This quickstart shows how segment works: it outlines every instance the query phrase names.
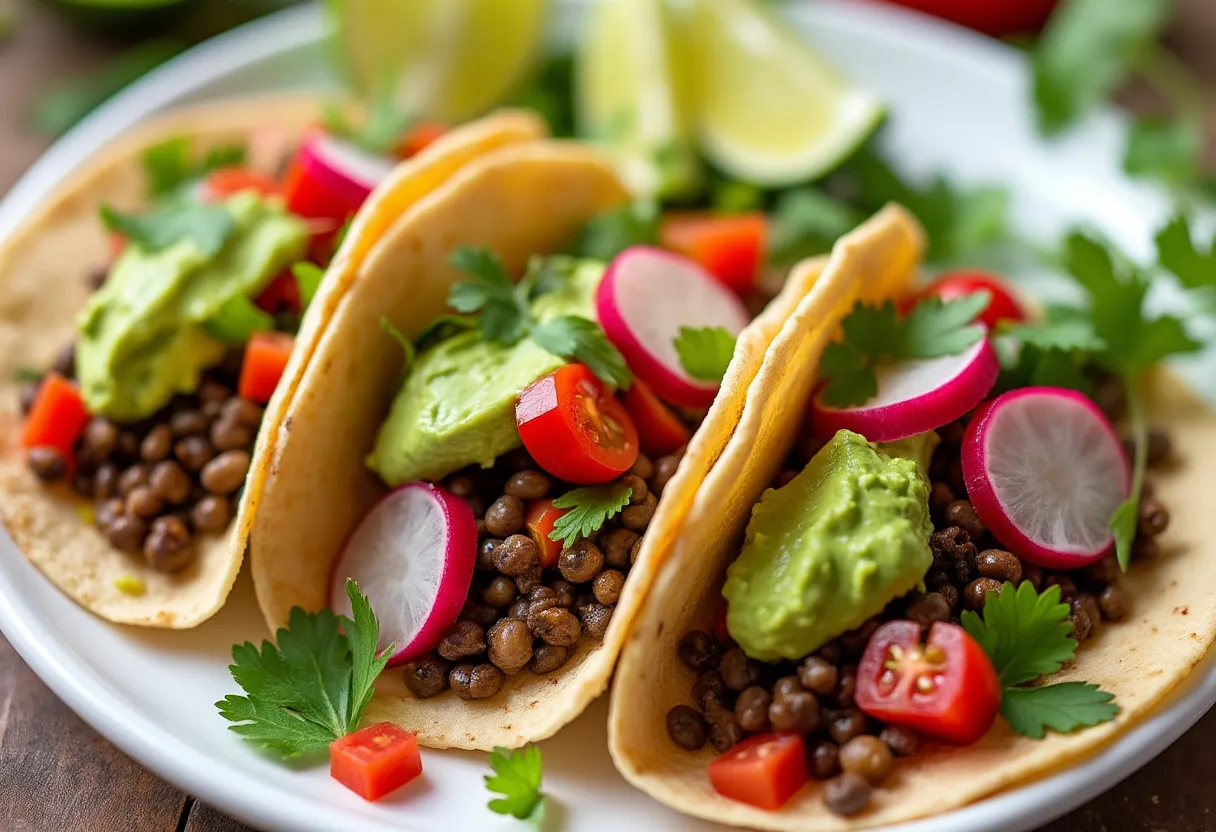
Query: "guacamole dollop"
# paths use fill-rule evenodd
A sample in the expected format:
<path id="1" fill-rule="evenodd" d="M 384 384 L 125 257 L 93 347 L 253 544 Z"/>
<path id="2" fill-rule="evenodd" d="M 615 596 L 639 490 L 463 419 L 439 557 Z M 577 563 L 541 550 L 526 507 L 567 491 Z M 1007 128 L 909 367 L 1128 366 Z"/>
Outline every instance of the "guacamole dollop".
<path id="1" fill-rule="evenodd" d="M 760 660 L 800 659 L 838 635 L 857 626 L 921 582 L 933 559 L 928 540 L 933 529 L 928 510 L 928 483 L 919 459 L 926 464 L 938 437 L 931 433 L 900 442 L 887 453 L 853 432 L 841 430 L 815 456 L 805 469 L 783 488 L 767 490 L 753 509 L 741 555 L 729 568 L 723 594 L 728 602 L 727 629 L 747 655 Z"/>
<path id="2" fill-rule="evenodd" d="M 279 273 L 305 255 L 309 232 L 304 222 L 253 192 L 241 192 L 224 202 L 234 221 L 235 230 L 216 254 L 206 257 L 191 240 L 184 239 L 158 252 L 147 252 L 133 245 L 127 247 L 112 267 L 104 285 L 94 294 L 76 322 L 79 334 L 76 350 L 77 374 L 83 397 L 91 413 L 131 422 L 153 415 L 177 394 L 194 392 L 203 370 L 221 360 L 226 346 L 206 332 L 205 322 L 215 317 L 223 305 L 237 296 L 254 297 Z"/>
<path id="3" fill-rule="evenodd" d="M 565 364 L 565 360 L 544 350 L 528 337 L 511 346 L 485 340 L 478 331 L 468 331 L 447 339 L 417 356 L 382 426 L 366 464 L 391 486 L 415 480 L 435 480 L 473 463 L 489 467 L 498 456 L 522 445 L 515 419 L 515 403 L 520 393 L 533 382 Z M 594 296 L 605 266 L 597 261 L 582 261 L 565 280 L 533 302 L 532 312 L 541 323 L 561 315 L 577 315 L 594 320 Z"/>

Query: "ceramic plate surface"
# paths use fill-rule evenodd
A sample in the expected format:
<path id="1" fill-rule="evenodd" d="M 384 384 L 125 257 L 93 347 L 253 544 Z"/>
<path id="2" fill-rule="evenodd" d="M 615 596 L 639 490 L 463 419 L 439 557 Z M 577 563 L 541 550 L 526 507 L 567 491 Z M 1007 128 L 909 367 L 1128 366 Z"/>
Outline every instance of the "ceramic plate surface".
<path id="1" fill-rule="evenodd" d="M 92 726 L 150 769 L 193 794 L 262 830 L 377 832 L 446 829 L 521 829 L 516 822 L 488 812 L 482 776 L 488 769 L 484 753 L 425 752 L 426 777 L 377 804 L 366 803 L 330 779 L 325 766 L 298 772 L 262 757 L 227 729 L 211 704 L 236 689 L 226 669 L 232 643 L 266 636 L 246 574 L 221 613 L 196 631 L 160 632 L 108 625 L 75 606 L 29 565 L 6 537 L 0 536 L 0 628 L 42 679 Z M 1084 220 L 1139 258 L 1149 255 L 1152 231 L 1165 215 L 1166 203 L 1151 190 L 1129 183 L 1118 170 L 1123 126 L 1111 114 L 1098 117 L 1056 144 L 1044 146 L 1035 135 L 1027 100 L 1027 77 L 1022 56 L 994 42 L 901 10 L 863 3 L 825 0 L 792 8 L 790 20 L 850 77 L 879 91 L 890 105 L 886 147 L 905 171 L 926 176 L 938 170 L 963 184 L 1002 183 L 1010 187 L 1012 215 L 1021 233 L 1050 241 L 1068 224 Z M 131 124 L 168 107 L 202 99 L 288 88 L 334 88 L 323 53 L 324 24 L 318 8 L 305 6 L 256 22 L 179 57 L 110 102 L 51 149 L 0 204 L 0 239 L 76 166 Z M 1033 829 L 1114 785 L 1183 733 L 1216 701 L 1216 662 L 1209 655 L 1180 690 L 1152 718 L 1082 765 L 944 816 L 895 827 L 901 832 Z M 606 750 L 606 703 L 604 698 L 544 747 L 546 792 L 552 797 L 549 828 L 585 832 L 627 829 L 698 830 L 717 828 L 679 815 L 634 791 L 614 772 Z M 567 31 L 579 14 L 578 3 L 558 3 L 556 26 Z M 1189 374 L 1216 380 L 1210 364 Z"/>

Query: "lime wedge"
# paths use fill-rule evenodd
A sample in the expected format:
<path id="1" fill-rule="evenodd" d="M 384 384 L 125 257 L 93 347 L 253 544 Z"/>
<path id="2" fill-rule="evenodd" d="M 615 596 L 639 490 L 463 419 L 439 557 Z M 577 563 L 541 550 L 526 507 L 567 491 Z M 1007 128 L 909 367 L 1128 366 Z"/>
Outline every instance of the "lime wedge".
<path id="1" fill-rule="evenodd" d="M 883 105 L 873 93 L 850 85 L 753 0 L 697 0 L 692 25 L 699 71 L 698 131 L 705 156 L 729 174 L 761 185 L 782 186 L 817 178 L 841 162 L 872 133 L 883 117 Z"/>
<path id="2" fill-rule="evenodd" d="M 575 57 L 574 80 L 576 115 L 580 135 L 608 147 L 620 161 L 622 176 L 638 196 L 677 195 L 695 186 L 699 178 L 698 160 L 692 146 L 689 112 L 691 72 L 694 68 L 669 36 L 668 12 L 662 0 L 614 0 L 595 4 Z"/>
<path id="3" fill-rule="evenodd" d="M 335 40 L 337 56 L 355 89 L 368 97 L 388 83 L 396 83 L 399 102 L 405 111 L 453 122 L 467 119 L 493 106 L 521 79 L 540 50 L 544 26 L 546 0 L 330 0 L 329 7 L 336 23 Z"/>

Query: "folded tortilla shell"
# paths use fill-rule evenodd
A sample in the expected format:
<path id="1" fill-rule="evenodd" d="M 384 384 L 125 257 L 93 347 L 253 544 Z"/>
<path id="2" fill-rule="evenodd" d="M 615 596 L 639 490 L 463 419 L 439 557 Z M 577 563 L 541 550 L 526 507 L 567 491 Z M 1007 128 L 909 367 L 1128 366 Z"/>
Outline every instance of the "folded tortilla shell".
<path id="1" fill-rule="evenodd" d="M 1042 741 L 1015 735 L 1002 719 L 975 745 L 957 749 L 925 742 L 913 756 L 899 761 L 862 815 L 849 820 L 828 812 L 815 780 L 779 811 L 764 811 L 718 796 L 710 787 L 705 766 L 715 757 L 712 748 L 693 754 L 678 748 L 665 732 L 665 713 L 676 704 L 689 704 L 693 674 L 676 659 L 677 643 L 691 628 L 707 629 L 727 568 L 737 554 L 751 509 L 777 472 L 804 425 L 804 408 L 816 380 L 818 357 L 835 326 L 856 299 L 881 300 L 899 296 L 911 278 L 920 246 L 855 232 L 835 249 L 818 293 L 808 296 L 767 352 L 732 441 L 698 493 L 675 549 L 660 571 L 623 650 L 613 690 L 609 726 L 610 753 L 625 778 L 657 800 L 688 814 L 736 826 L 802 832 L 872 828 L 945 812 L 1063 766 L 1099 748 L 1140 719 L 1190 672 L 1216 636 L 1216 545 L 1207 530 L 1211 494 L 1216 490 L 1216 472 L 1199 458 L 1216 444 L 1216 415 L 1171 375 L 1155 374 L 1149 390 L 1151 423 L 1168 428 L 1188 457 L 1178 468 L 1154 475 L 1158 495 L 1170 509 L 1171 525 L 1161 539 L 1166 555 L 1158 562 L 1136 563 L 1122 581 L 1132 599 L 1132 610 L 1122 623 L 1103 623 L 1094 638 L 1082 645 L 1076 660 L 1049 681 L 1088 681 L 1112 693 L 1122 710 L 1115 720 L 1068 735 L 1050 733 Z"/>

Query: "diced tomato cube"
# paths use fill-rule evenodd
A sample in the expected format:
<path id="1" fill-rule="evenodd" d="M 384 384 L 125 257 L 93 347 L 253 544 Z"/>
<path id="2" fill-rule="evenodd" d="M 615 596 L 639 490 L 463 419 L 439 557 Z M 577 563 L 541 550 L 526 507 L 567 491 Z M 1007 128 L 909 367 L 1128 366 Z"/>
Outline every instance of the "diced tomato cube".
<path id="1" fill-rule="evenodd" d="M 283 374 L 294 346 L 294 338 L 286 333 L 276 332 L 257 332 L 250 339 L 247 346 L 238 385 L 239 396 L 264 404 L 269 401 Z"/>
<path id="2" fill-rule="evenodd" d="M 56 448 L 71 465 L 73 448 L 89 420 L 90 415 L 79 391 L 73 383 L 56 373 L 50 373 L 43 379 L 23 427 L 22 444 L 25 448 L 46 447 Z"/>
<path id="3" fill-rule="evenodd" d="M 373 801 L 406 784 L 421 774 L 423 767 L 416 737 L 389 722 L 381 722 L 335 740 L 330 746 L 330 769 L 332 777 L 368 801 Z"/>

